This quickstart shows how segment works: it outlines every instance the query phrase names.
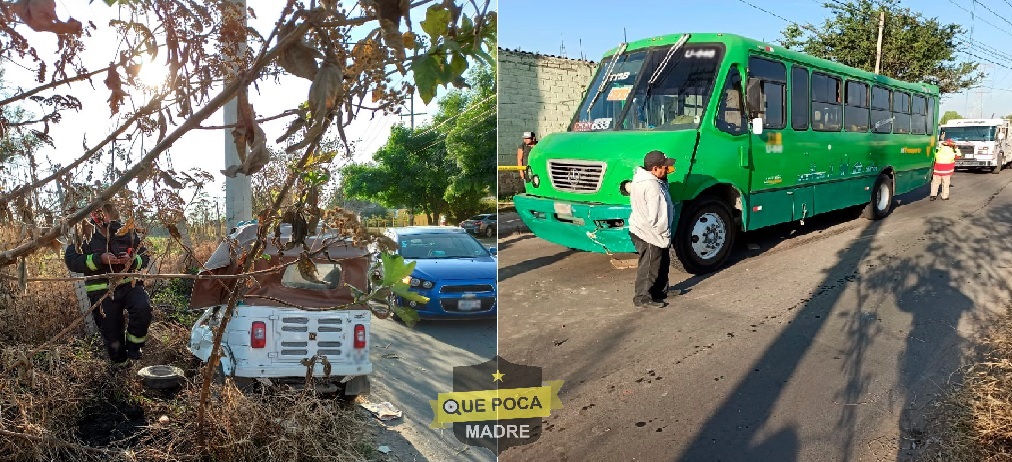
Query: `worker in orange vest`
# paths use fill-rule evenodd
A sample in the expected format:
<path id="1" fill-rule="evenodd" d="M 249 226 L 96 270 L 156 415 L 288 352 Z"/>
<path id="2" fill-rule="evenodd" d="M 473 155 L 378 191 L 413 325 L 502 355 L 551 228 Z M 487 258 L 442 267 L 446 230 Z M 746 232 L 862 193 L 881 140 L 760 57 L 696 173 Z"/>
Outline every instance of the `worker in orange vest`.
<path id="1" fill-rule="evenodd" d="M 946 139 L 939 145 L 935 154 L 935 158 L 930 193 L 930 200 L 934 201 L 937 198 L 939 186 L 941 186 L 941 197 L 944 201 L 949 199 L 949 190 L 951 177 L 955 169 L 956 145 L 952 139 Z"/>

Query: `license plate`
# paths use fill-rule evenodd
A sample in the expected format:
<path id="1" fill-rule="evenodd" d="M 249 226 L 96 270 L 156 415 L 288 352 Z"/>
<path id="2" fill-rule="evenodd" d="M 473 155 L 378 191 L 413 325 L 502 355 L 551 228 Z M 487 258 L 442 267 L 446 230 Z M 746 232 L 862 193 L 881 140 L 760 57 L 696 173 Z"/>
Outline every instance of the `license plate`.
<path id="1" fill-rule="evenodd" d="M 481 300 L 458 300 L 458 311 L 473 311 L 481 309 Z"/>
<path id="2" fill-rule="evenodd" d="M 568 203 L 554 202 L 554 210 L 556 214 L 560 215 L 564 215 L 571 216 L 572 214 L 572 205 Z"/>

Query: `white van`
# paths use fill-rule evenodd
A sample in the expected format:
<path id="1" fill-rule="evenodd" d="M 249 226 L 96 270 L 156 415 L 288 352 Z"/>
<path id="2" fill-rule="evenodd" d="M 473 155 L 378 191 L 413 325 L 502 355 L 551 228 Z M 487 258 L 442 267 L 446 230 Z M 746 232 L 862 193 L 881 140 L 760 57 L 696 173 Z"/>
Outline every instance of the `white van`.
<path id="1" fill-rule="evenodd" d="M 1012 162 L 1012 151 L 1009 147 L 1009 134 L 1010 122 L 1005 119 L 952 119 L 939 127 L 940 139 L 953 139 L 956 143 L 959 156 L 956 160 L 956 168 L 988 168 L 993 173 L 998 173 L 1007 165 Z"/>
<path id="2" fill-rule="evenodd" d="M 296 265 L 288 265 L 282 271 L 260 274 L 246 287 L 223 335 L 219 374 L 234 377 L 237 382 L 249 382 L 260 377 L 275 382 L 304 383 L 309 366 L 318 388 L 327 391 L 340 391 L 349 396 L 367 394 L 369 390 L 368 375 L 373 371 L 369 356 L 371 311 L 366 305 L 354 306 L 350 309 L 332 309 L 351 303 L 355 298 L 347 284 L 367 291 L 370 257 L 366 249 L 353 246 L 349 240 L 334 235 L 306 237 L 306 242 L 310 249 L 328 248 L 313 258 L 317 271 L 317 281 L 306 280 Z M 231 280 L 202 280 L 196 280 L 190 304 L 193 308 L 207 308 L 192 329 L 188 349 L 205 363 L 210 357 L 214 335 L 227 307 L 228 291 L 224 283 Z M 205 266 L 206 272 L 214 274 L 236 274 L 238 249 L 249 250 L 256 237 L 257 223 L 250 223 L 239 227 L 222 242 Z M 268 269 L 297 260 L 301 249 L 282 250 L 271 244 L 269 237 L 267 246 L 253 266 L 253 271 Z M 284 245 L 290 237 L 290 229 L 283 226 L 280 244 Z"/>

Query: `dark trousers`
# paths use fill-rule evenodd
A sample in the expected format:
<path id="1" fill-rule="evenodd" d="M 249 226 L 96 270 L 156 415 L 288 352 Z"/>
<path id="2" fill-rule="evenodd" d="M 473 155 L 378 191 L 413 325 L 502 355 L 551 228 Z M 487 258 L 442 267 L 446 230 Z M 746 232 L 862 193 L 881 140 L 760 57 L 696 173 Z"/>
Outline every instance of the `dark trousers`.
<path id="1" fill-rule="evenodd" d="M 667 295 L 668 285 L 668 274 L 670 262 L 670 256 L 669 249 L 655 246 L 644 241 L 634 234 L 630 234 L 636 250 L 639 255 L 635 285 L 634 302 L 647 302 L 653 299 L 661 299 Z"/>
<path id="2" fill-rule="evenodd" d="M 122 284 L 115 289 L 114 293 L 103 300 L 101 308 L 97 308 L 92 311 L 93 318 L 100 331 L 108 351 L 110 360 L 114 363 L 122 363 L 128 359 L 127 351 L 137 351 L 143 346 L 152 317 L 152 308 L 147 294 L 142 284 Z M 88 294 L 90 300 L 93 305 L 104 295 L 106 291 L 96 291 Z M 124 309 L 128 314 L 128 325 L 125 326 Z"/>

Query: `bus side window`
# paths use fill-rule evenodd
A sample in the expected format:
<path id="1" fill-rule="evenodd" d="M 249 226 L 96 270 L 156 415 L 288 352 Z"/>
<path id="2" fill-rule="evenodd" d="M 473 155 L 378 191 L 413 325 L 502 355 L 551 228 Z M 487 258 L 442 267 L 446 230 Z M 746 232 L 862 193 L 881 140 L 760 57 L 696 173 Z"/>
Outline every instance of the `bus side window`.
<path id="1" fill-rule="evenodd" d="M 892 132 L 892 115 L 890 109 L 890 99 L 891 93 L 888 89 L 875 85 L 872 89 L 872 100 L 871 105 L 872 111 L 872 127 L 874 133 L 878 133 L 887 134 Z"/>
<path id="2" fill-rule="evenodd" d="M 773 129 L 782 129 L 786 127 L 786 111 L 785 107 L 786 91 L 786 66 L 779 62 L 752 56 L 749 60 L 748 74 L 749 80 L 757 79 L 761 81 L 763 100 L 760 105 L 762 112 L 756 116 L 762 118 L 764 128 Z"/>
<path id="3" fill-rule="evenodd" d="M 911 134 L 927 134 L 927 115 L 926 98 L 922 96 L 914 96 L 912 99 L 912 108 L 911 129 Z"/>
<path id="4" fill-rule="evenodd" d="M 839 78 L 814 71 L 811 78 L 812 86 L 812 129 L 819 131 L 830 131 L 837 132 L 841 130 L 842 126 L 841 89 L 841 82 Z"/>
<path id="5" fill-rule="evenodd" d="M 847 126 L 845 131 L 854 132 L 867 132 L 869 128 L 868 89 L 867 84 L 849 80 L 846 84 L 846 100 L 845 117 Z"/>
<path id="6" fill-rule="evenodd" d="M 906 134 L 910 133 L 910 94 L 902 92 L 894 92 L 893 99 L 894 133 L 901 134 Z"/>
<path id="7" fill-rule="evenodd" d="M 792 129 L 798 131 L 807 131 L 809 124 L 810 100 L 810 93 L 809 76 L 807 68 L 796 65 L 792 65 L 791 100 L 791 120 Z"/>
<path id="8" fill-rule="evenodd" d="M 721 98 L 719 104 L 716 123 L 716 127 L 720 130 L 733 135 L 740 135 L 746 133 L 746 128 L 745 117 L 742 106 L 741 77 L 739 72 L 737 66 L 732 66 L 728 72 Z"/>

